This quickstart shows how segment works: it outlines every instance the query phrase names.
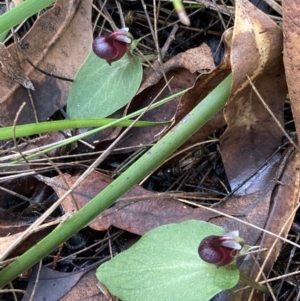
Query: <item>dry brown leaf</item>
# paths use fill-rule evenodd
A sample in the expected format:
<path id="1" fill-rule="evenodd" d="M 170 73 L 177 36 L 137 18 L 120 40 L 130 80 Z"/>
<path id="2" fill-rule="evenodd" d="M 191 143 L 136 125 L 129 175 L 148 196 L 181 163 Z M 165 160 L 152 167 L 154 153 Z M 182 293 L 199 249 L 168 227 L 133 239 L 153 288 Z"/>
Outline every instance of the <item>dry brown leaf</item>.
<path id="1" fill-rule="evenodd" d="M 300 190 L 300 152 L 294 152 L 289 158 L 283 174 L 278 185 L 278 189 L 274 197 L 268 219 L 265 229 L 273 233 L 278 234 L 283 237 L 286 238 L 293 222 L 299 200 Z M 265 233 L 264 232 L 260 244 L 261 248 L 266 248 L 268 251 L 260 253 L 257 259 L 260 266 L 264 263 L 265 265 L 263 270 L 264 274 L 268 276 L 272 270 L 274 262 L 276 261 L 283 246 L 283 241 L 279 240 L 272 236 Z M 257 266 L 253 263 L 250 277 L 255 278 L 259 272 Z M 258 301 L 262 299 L 262 294 L 258 294 L 251 300 Z M 261 275 L 260 280 L 264 279 Z"/>
<path id="2" fill-rule="evenodd" d="M 94 229 L 99 231 L 103 231 L 113 226 L 141 235 L 154 228 L 164 224 L 179 222 L 191 219 L 202 220 L 207 220 L 218 215 L 201 208 L 195 209 L 180 203 L 171 198 L 154 198 L 155 193 L 147 191 L 136 184 L 130 191 L 123 196 L 124 198 L 135 197 L 135 201 L 117 201 L 114 206 L 106 210 L 93 221 L 89 226 Z M 65 212 L 69 212 L 76 211 L 82 207 L 107 186 L 112 182 L 111 178 L 103 174 L 93 172 L 73 192 L 73 196 L 69 196 L 63 201 L 62 206 Z M 59 176 L 51 178 L 38 176 L 39 180 L 43 181 L 54 189 L 60 198 L 66 191 L 65 181 L 71 186 L 78 180 L 78 176 L 71 177 L 70 175 L 64 173 L 64 180 Z"/>
<path id="3" fill-rule="evenodd" d="M 299 21 L 300 9 L 298 1 L 293 0 L 289 1 L 282 1 L 283 17 L 283 28 L 284 50 L 283 52 L 284 56 L 284 63 L 286 76 L 293 115 L 295 125 L 299 142 L 300 134 L 300 87 L 299 83 L 300 61 L 300 43 L 299 45 L 300 28 Z"/>
<path id="4" fill-rule="evenodd" d="M 156 194 L 148 191 L 137 185 L 123 196 L 124 201 L 120 200 L 111 207 L 98 216 L 90 226 L 94 229 L 101 231 L 108 229 L 111 225 L 140 235 L 160 225 L 171 223 L 175 223 L 190 219 L 211 221 L 214 223 L 224 226 L 228 231 L 234 229 L 241 229 L 243 236 L 249 244 L 254 244 L 257 240 L 260 234 L 257 230 L 249 231 L 248 227 L 238 227 L 235 221 L 222 217 L 222 213 L 215 213 L 202 208 L 192 208 L 171 198 L 156 197 Z M 240 198 L 234 198 L 229 200 L 222 205 L 217 207 L 221 212 L 240 217 L 243 221 L 252 222 L 258 226 L 263 227 L 266 221 L 269 209 L 269 199 L 275 183 L 271 183 L 269 187 L 265 190 L 251 195 Z M 111 178 L 105 175 L 95 172 L 93 172 L 77 187 L 73 193 L 73 197 L 70 196 L 65 199 L 62 205 L 65 212 L 75 211 L 82 207 L 107 186 L 112 182 Z M 60 198 L 67 190 L 64 181 L 70 186 L 74 184 L 79 176 L 72 177 L 64 173 L 64 180 L 59 176 L 52 178 L 37 176 L 43 181 L 54 189 Z M 130 197 L 131 199 L 135 196 L 135 200 L 125 200 Z"/>
<path id="5" fill-rule="evenodd" d="M 283 163 L 285 167 L 283 174 L 280 178 L 275 180 L 273 184 L 271 182 L 265 190 L 257 193 L 266 194 L 264 198 L 265 206 L 261 209 L 265 211 L 267 218 L 265 229 L 286 238 L 295 214 L 295 209 L 299 203 L 300 185 L 300 153 L 295 152 L 288 157 L 288 161 Z M 276 238 L 268 234 L 263 233 L 261 241 L 255 242 L 251 237 L 251 232 L 260 233 L 257 231 L 248 226 L 247 228 L 243 227 L 247 232 L 240 236 L 247 235 L 246 244 L 258 245 L 262 248 L 266 248 L 267 250 L 256 255 L 256 260 L 261 266 L 265 259 L 266 261 L 266 265 L 263 270 L 267 278 L 277 258 L 283 244 L 283 241 L 277 241 L 274 248 L 271 249 L 272 244 L 275 242 Z M 215 301 L 248 301 L 249 299 L 250 289 L 244 290 L 239 290 L 237 287 L 232 290 L 222 292 Z M 253 279 L 255 279 L 258 273 L 258 268 L 253 258 L 248 258 L 248 260 L 244 260 L 242 264 L 239 268 L 242 272 L 248 275 Z M 250 299 L 253 301 L 259 301 L 263 300 L 263 294 L 257 293 Z M 256 197 L 251 201 L 255 201 L 252 208 L 253 213 L 249 212 L 250 215 L 257 213 L 260 213 L 255 208 Z M 268 207 L 269 199 L 271 195 L 275 198 L 269 209 Z M 274 186 L 276 180 L 278 191 Z M 240 288 L 244 287 L 245 285 L 241 283 Z M 237 223 L 236 227 L 241 227 Z M 253 224 L 257 225 L 255 221 Z M 271 250 L 270 254 L 267 253 Z"/>
<path id="6" fill-rule="evenodd" d="M 59 301 L 78 301 L 82 300 L 89 301 L 108 301 L 106 297 L 102 294 L 97 286 L 98 282 L 99 283 L 94 270 L 92 270 L 85 274 L 71 290 L 63 297 L 58 300 Z"/>
<path id="7" fill-rule="evenodd" d="M 224 115 L 227 123 L 227 129 L 220 139 L 221 153 L 226 172 L 231 188 L 235 189 L 259 169 L 262 165 L 281 144 L 282 132 L 249 85 L 247 75 L 251 78 L 259 92 L 279 121 L 283 124 L 283 109 L 285 98 L 287 92 L 282 60 L 282 31 L 269 17 L 246 0 L 238 0 L 236 4 L 236 15 L 232 41 L 231 62 L 233 76 L 231 94 L 224 111 Z M 242 187 L 236 194 L 243 194 L 258 191 L 264 183 L 266 184 L 273 179 L 265 177 L 262 183 L 260 178 L 257 188 L 253 183 L 251 190 L 245 191 Z"/>
<path id="8" fill-rule="evenodd" d="M 67 0 L 57 1 L 53 8 L 44 13 L 36 22 L 29 32 L 21 41 L 22 51 L 22 55 L 30 60 L 33 64 L 47 72 L 66 77 L 72 79 L 80 66 L 90 51 L 92 42 L 91 18 L 91 4 L 89 1 Z M 39 121 L 45 120 L 61 107 L 65 105 L 70 87 L 70 83 L 47 76 L 34 69 L 28 62 L 24 61 L 21 64 L 22 69 L 30 79 L 34 85 L 35 89 L 32 93 L 35 107 Z M 12 125 L 21 104 L 25 101 L 26 105 L 19 116 L 18 123 L 31 123 L 36 121 L 34 116 L 32 107 L 26 90 L 0 71 L 0 103 L 1 107 L 0 116 L 0 126 Z M 13 45 L 8 48 L 11 55 L 16 59 L 16 47 Z"/>
<path id="9" fill-rule="evenodd" d="M 6 46 L 2 43 L 0 43 L 0 62 L 2 69 L 3 73 L 7 75 L 13 80 L 19 83 L 28 89 L 34 90 L 34 88 L 31 82 L 19 65 L 19 64 L 6 48 Z"/>
<path id="10" fill-rule="evenodd" d="M 24 253 L 39 242 L 41 240 L 49 234 L 53 229 L 53 227 L 48 227 L 32 234 L 26 239 L 22 241 L 22 243 L 13 251 L 9 254 L 8 258 L 11 258 L 22 255 Z M 1 258 L 3 253 L 4 254 L 11 245 L 23 235 L 23 231 L 9 236 L 4 237 L 0 237 L 0 256 Z"/>
<path id="11" fill-rule="evenodd" d="M 212 54 L 210 49 L 207 44 L 203 43 L 201 46 L 194 48 L 188 50 L 183 53 L 180 53 L 163 64 L 162 68 L 160 67 L 156 70 L 151 69 L 146 72 L 146 78 L 138 92 L 140 93 L 147 88 L 156 84 L 163 77 L 163 73 L 167 73 L 175 69 L 181 69 L 181 68 L 189 70 L 190 73 L 194 73 L 202 71 L 212 71 L 216 68 L 214 63 Z"/>

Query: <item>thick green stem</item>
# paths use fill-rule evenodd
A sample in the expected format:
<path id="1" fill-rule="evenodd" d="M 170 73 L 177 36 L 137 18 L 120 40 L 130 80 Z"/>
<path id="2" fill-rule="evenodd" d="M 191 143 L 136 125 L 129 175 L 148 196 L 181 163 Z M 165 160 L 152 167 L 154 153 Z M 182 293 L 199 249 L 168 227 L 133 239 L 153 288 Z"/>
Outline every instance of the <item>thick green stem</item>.
<path id="1" fill-rule="evenodd" d="M 116 201 L 125 193 L 157 167 L 171 154 L 199 129 L 224 106 L 229 96 L 232 78 L 230 74 L 224 81 L 220 84 L 187 115 L 182 120 L 178 125 L 169 132 L 138 160 L 121 175 L 75 214 L 64 222 L 37 244 L 0 272 L 0 287 L 2 287 L 15 278 L 22 272 L 32 266 L 81 229 L 87 225 L 98 215 L 110 206 Z"/>

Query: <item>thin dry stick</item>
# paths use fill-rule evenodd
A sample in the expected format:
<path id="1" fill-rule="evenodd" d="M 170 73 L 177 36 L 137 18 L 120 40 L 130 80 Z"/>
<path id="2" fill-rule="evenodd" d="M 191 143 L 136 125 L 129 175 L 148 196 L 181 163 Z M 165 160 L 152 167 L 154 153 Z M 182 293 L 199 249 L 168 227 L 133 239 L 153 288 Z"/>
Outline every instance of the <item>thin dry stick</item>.
<path id="1" fill-rule="evenodd" d="M 265 274 L 262 270 L 261 266 L 260 266 L 258 261 L 257 260 L 253 255 L 252 258 L 254 261 L 256 265 L 262 273 L 263 278 L 266 280 L 266 278 L 267 278 Z M 273 300 L 274 301 L 276 301 L 276 298 L 272 289 L 269 283 L 266 283 L 266 284 Z M 251 291 L 248 298 L 248 301 L 251 301 L 254 293 L 255 291 L 255 289 L 251 288 Z"/>
<path id="2" fill-rule="evenodd" d="M 0 186 L 0 190 L 5 191 L 7 193 L 11 194 L 11 195 L 19 198 L 29 203 L 31 203 L 31 199 L 24 196 L 20 194 L 8 189 L 4 187 Z M 12 209 L 11 207 L 10 209 Z"/>
<path id="3" fill-rule="evenodd" d="M 28 155 L 36 153 L 41 152 L 49 147 L 53 147 L 61 143 L 61 141 L 57 141 L 57 142 L 52 143 L 44 146 L 38 147 L 35 148 L 30 150 L 25 151 L 21 152 L 24 154 L 22 155 Z M 13 160 L 17 160 L 21 158 L 20 154 L 12 154 L 14 155 L 10 155 L 0 158 L 0 162 L 4 162 Z"/>
<path id="4" fill-rule="evenodd" d="M 158 61 L 160 66 L 161 67 L 163 76 L 166 82 L 168 82 L 166 78 L 166 76 L 163 70 L 162 58 L 160 48 L 158 42 L 157 27 L 156 8 L 156 4 L 155 0 L 153 0 L 154 6 L 154 25 L 155 29 L 154 30 L 148 13 L 146 4 L 145 4 L 144 0 L 141 0 L 147 21 L 153 38 L 155 45 L 158 57 Z M 155 70 L 157 69 L 156 67 Z"/>
<path id="5" fill-rule="evenodd" d="M 58 218 L 53 221 L 40 225 L 39 225 L 35 227 L 28 233 L 25 231 L 21 234 L 23 235 L 19 237 L 18 240 L 23 241 L 30 235 L 34 233 L 38 232 L 43 229 L 59 224 L 63 222 L 72 215 L 72 211 L 70 214 L 69 212 Z M 5 253 L 10 254 L 15 248 L 14 244 L 13 244 L 9 246 L 9 247 L 5 252 Z M 5 262 L 2 258 L 6 256 L 4 255 L 6 254 L 2 253 L 0 259 L 0 264 L 4 264 L 6 261 Z"/>
<path id="6" fill-rule="evenodd" d="M 263 99 L 258 91 L 252 81 L 248 75 L 246 75 L 248 80 L 254 91 L 266 109 L 274 120 L 277 125 L 279 128 L 283 133 L 289 141 L 295 148 L 295 149 L 299 150 L 298 146 L 296 145 L 282 126 L 276 117 L 270 109 L 266 103 Z"/>
<path id="7" fill-rule="evenodd" d="M 175 39 L 176 32 L 178 31 L 179 27 L 179 25 L 178 24 L 174 24 L 174 25 L 164 45 L 161 50 L 161 54 L 163 59 L 166 54 L 171 44 Z"/>
<path id="8" fill-rule="evenodd" d="M 71 154 L 67 155 L 65 155 L 54 157 L 52 157 L 52 160 L 59 159 L 57 160 L 68 158 L 76 158 L 79 156 L 76 154 L 73 155 Z M 113 150 L 114 152 L 126 150 L 131 150 L 134 148 L 138 148 L 141 146 L 139 145 L 134 145 L 132 146 L 117 148 Z M 104 151 L 90 151 L 92 152 L 82 154 L 80 155 L 81 157 L 97 155 L 101 154 Z M 48 164 L 46 163 L 44 158 L 40 158 L 36 159 L 36 158 L 29 162 L 34 165 L 35 164 L 40 165 L 39 161 L 45 163 L 43 164 Z M 56 164 L 65 165 L 71 165 L 79 162 L 77 161 L 73 161 L 75 162 L 62 163 L 58 163 Z M 83 162 L 89 162 L 93 160 L 91 159 L 85 159 L 87 160 L 82 160 L 78 163 Z M 152 144 L 145 144 L 142 146 L 147 147 L 151 147 L 154 145 Z M 24 143 L 19 145 L 19 147 L 22 146 L 27 145 L 27 143 Z M 0 167 L 5 167 L 6 165 L 0 163 Z M 12 148 L 7 151 L 11 151 L 15 148 Z M 40 138 L 36 139 L 32 141 L 40 140 Z M 18 166 L 18 164 L 14 164 L 14 166 Z M 37 150 L 35 151 L 41 151 L 39 150 L 41 149 Z M 24 165 L 22 164 L 21 164 L 19 165 Z"/>
<path id="9" fill-rule="evenodd" d="M 225 2 L 223 1 L 225 0 L 222 0 L 220 1 L 225 9 L 225 11 L 226 9 L 229 16 L 230 16 L 229 21 L 234 20 L 234 14 L 231 13 L 233 12 L 228 9 L 227 10 L 227 6 Z M 215 5 L 217 4 L 215 3 L 214 3 Z"/>
<path id="10" fill-rule="evenodd" d="M 108 22 L 113 29 L 114 30 L 118 30 L 118 28 L 105 7 L 106 0 L 105 1 L 103 4 L 102 1 L 99 1 L 101 8 L 104 12 L 104 13 L 100 10 L 90 1 L 90 4 L 91 2 L 93 8 Z M 107 13 L 107 17 L 106 15 Z"/>
<path id="11" fill-rule="evenodd" d="M 196 2 L 202 4 L 206 7 L 216 11 L 220 11 L 222 13 L 226 15 L 234 15 L 234 8 L 232 7 L 225 6 L 225 8 L 221 5 L 217 5 L 211 1 L 207 0 L 196 0 Z"/>
<path id="12" fill-rule="evenodd" d="M 29 298 L 29 296 L 26 292 L 26 291 L 19 289 L 1 289 L 0 291 L 1 295 L 3 293 L 10 293 L 12 292 L 21 293 Z"/>
<path id="13" fill-rule="evenodd" d="M 36 289 L 39 281 L 40 273 L 42 266 L 42 260 L 40 260 L 37 274 L 36 279 L 34 283 L 34 285 L 31 296 L 30 297 L 29 301 L 32 301 L 35 294 Z"/>
<path id="14" fill-rule="evenodd" d="M 142 5 L 144 10 L 147 21 L 152 35 L 154 42 L 157 43 L 157 41 L 155 39 L 155 35 L 151 21 L 147 10 L 147 7 L 144 0 L 141 0 Z M 159 48 L 156 44 L 156 46 L 158 52 Z"/>
<path id="15" fill-rule="evenodd" d="M 7 142 L 1 147 L 2 151 L 0 149 L 0 155 L 2 155 L 7 154 L 15 150 L 15 147 L 7 147 L 9 143 Z M 39 141 L 45 138 L 43 137 L 35 137 L 37 138 L 33 138 L 29 141 L 34 143 Z M 24 147 L 28 146 L 29 142 L 28 141 L 24 141 L 26 142 L 20 143 L 17 145 L 20 147 Z M 2 159 L 1 161 L 3 161 Z"/>
<path id="16" fill-rule="evenodd" d="M 281 240 L 298 248 L 300 248 L 300 245 L 293 242 L 287 239 L 260 227 L 256 226 L 252 224 L 230 215 L 223 212 L 209 207 L 203 206 L 199 204 L 192 202 L 179 198 L 177 198 L 178 201 L 207 210 L 218 214 L 223 216 L 229 218 L 258 230 L 270 235 Z M 294 211 L 295 212 L 298 210 L 299 206 L 296 207 Z"/>
<path id="17" fill-rule="evenodd" d="M 296 298 L 296 301 L 299 301 L 300 299 L 300 291 L 299 291 Z"/>
<path id="18" fill-rule="evenodd" d="M 216 10 L 216 11 L 221 22 L 225 31 L 227 28 L 221 13 L 219 9 Z M 216 0 L 212 0 L 212 1 L 217 8 L 218 8 L 217 3 L 216 5 Z"/>
<path id="19" fill-rule="evenodd" d="M 29 98 L 30 100 L 31 105 L 33 110 L 34 116 L 36 123 L 40 122 L 38 120 L 38 118 L 35 106 L 33 99 L 32 94 L 30 89 L 27 89 Z"/>
<path id="20" fill-rule="evenodd" d="M 15 301 L 18 301 L 15 291 L 11 282 L 9 282 L 9 285 L 12 290 L 11 290 Z"/>
<path id="21" fill-rule="evenodd" d="M 292 276 L 299 275 L 300 273 L 300 271 L 295 271 L 290 273 L 289 273 L 279 276 L 272 278 L 271 278 L 264 280 L 263 280 L 258 283 L 263 284 L 268 283 L 279 280 Z"/>
<path id="22" fill-rule="evenodd" d="M 95 20 L 94 19 L 93 25 L 92 32 L 95 33 L 95 31 L 98 25 L 97 25 L 101 15 L 98 13 Z M 104 20 L 104 24 L 106 22 L 105 18 Z"/>
<path id="23" fill-rule="evenodd" d="M 110 235 L 109 237 L 105 237 L 104 239 L 100 240 L 93 244 L 88 246 L 89 247 L 84 247 L 78 251 L 70 254 L 67 256 L 62 257 L 55 262 L 58 263 L 65 260 L 69 258 L 74 258 L 74 256 L 78 255 L 99 245 L 100 244 L 102 244 L 110 239 L 111 239 L 114 241 L 125 231 L 120 231 Z M 52 265 L 52 261 L 51 263 L 45 264 L 45 266 L 50 266 Z M 105 260 L 102 257 L 100 261 L 107 261 Z M 109 257 L 108 255 L 108 259 L 111 259 L 110 255 Z M 85 263 L 85 264 L 86 265 L 88 262 Z M 100 249 L 103 250 L 103 249 L 104 248 Z M 98 252 L 100 251 L 98 250 L 97 250 Z M 92 256 L 95 257 L 95 255 Z"/>
<path id="24" fill-rule="evenodd" d="M 109 235 L 108 244 L 109 248 L 110 258 L 113 258 L 112 243 L 112 241 L 110 237 L 111 237 L 111 235 L 109 229 L 107 231 L 108 237 Z"/>
<path id="25" fill-rule="evenodd" d="M 122 26 L 122 28 L 125 28 L 126 26 L 123 14 L 122 8 L 119 0 L 115 0 L 116 6 L 117 4 L 118 11 Z"/>
<path id="26" fill-rule="evenodd" d="M 180 20 L 177 20 L 168 24 L 163 27 L 159 28 L 157 31 L 159 32 L 167 28 L 176 24 L 180 23 Z M 205 30 L 190 27 L 180 26 L 181 28 L 185 28 L 190 30 L 200 32 L 204 32 Z M 194 15 L 200 11 L 200 9 L 196 10 L 190 13 L 188 16 L 190 16 Z M 141 39 L 145 38 L 151 35 L 153 33 L 148 33 L 141 37 Z M 218 21 L 216 21 L 213 25 L 217 24 Z"/>
<path id="27" fill-rule="evenodd" d="M 282 9 L 280 5 L 276 2 L 273 0 L 264 0 L 267 4 L 279 14 L 282 16 Z"/>
<path id="28" fill-rule="evenodd" d="M 290 268 L 292 263 L 292 259 L 293 259 L 295 255 L 296 249 L 297 248 L 293 247 L 290 252 L 289 257 L 288 263 L 286 265 L 283 273 L 284 273 L 283 275 L 287 274 Z M 281 281 L 281 282 L 277 290 L 277 295 L 278 297 L 282 289 L 283 285 L 285 281 Z M 296 237 L 295 242 L 298 243 L 300 237 L 299 232 Z M 295 224 L 294 222 L 292 227 L 295 231 Z"/>
<path id="29" fill-rule="evenodd" d="M 163 61 L 162 57 L 161 50 L 158 43 L 158 34 L 157 21 L 159 14 L 159 12 L 156 7 L 156 0 L 153 0 L 153 4 L 154 20 L 154 33 L 153 37 L 155 44 L 157 52 L 158 57 L 157 59 L 159 63 L 160 69 L 161 67 L 162 74 L 166 83 L 168 82 L 166 75 L 164 71 L 163 65 Z M 168 84 L 168 88 L 171 94 L 172 94 L 172 91 L 170 86 Z M 149 18 L 149 20 L 148 23 L 150 20 Z M 143 1 L 145 0 L 141 0 Z"/>
<path id="30" fill-rule="evenodd" d="M 13 123 L 13 138 L 14 144 L 16 149 L 20 155 L 25 161 L 25 162 L 29 163 L 28 162 L 25 157 L 24 155 L 18 147 L 16 137 L 16 128 L 17 120 L 18 120 L 21 113 L 21 112 L 26 104 L 27 103 L 23 102 L 16 114 L 16 116 Z"/>
<path id="31" fill-rule="evenodd" d="M 56 164 L 44 153 L 42 153 L 42 155 L 50 164 L 53 168 L 57 172 L 59 176 L 61 176 L 62 179 L 65 185 L 69 190 L 70 188 L 69 183 L 67 181 L 64 175 L 60 170 Z M 69 194 L 71 195 L 72 200 L 75 205 L 77 209 L 78 210 L 79 210 L 76 199 L 75 198 L 73 194 L 74 193 Z"/>

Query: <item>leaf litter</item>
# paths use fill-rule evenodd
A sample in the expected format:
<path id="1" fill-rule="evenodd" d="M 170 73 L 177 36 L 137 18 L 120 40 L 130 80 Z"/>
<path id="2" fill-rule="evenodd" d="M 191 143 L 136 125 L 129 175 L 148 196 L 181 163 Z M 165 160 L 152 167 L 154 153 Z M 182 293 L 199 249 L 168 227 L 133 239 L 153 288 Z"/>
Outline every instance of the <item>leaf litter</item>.
<path id="1" fill-rule="evenodd" d="M 91 11 L 91 4 L 87 1 L 67 0 L 69 1 L 57 1 L 55 6 L 40 16 L 33 27 L 23 38 L 21 42 L 21 50 L 16 49 L 13 43 L 7 50 L 17 62 L 16 52 L 21 51 L 22 58 L 21 67 L 25 75 L 29 77 L 35 88 L 31 93 L 34 100 L 34 109 L 32 106 L 26 90 L 13 80 L 5 75 L 1 75 L 0 80 L 0 103 L 2 109 L 0 113 L 0 122 L 1 126 L 6 126 L 11 125 L 22 103 L 25 102 L 26 104 L 17 121 L 18 124 L 32 123 L 37 121 L 33 113 L 35 110 L 39 121 L 44 121 L 60 108 L 65 105 L 70 87 L 70 82 L 62 81 L 41 73 L 26 61 L 27 58 L 35 66 L 51 74 L 60 75 L 66 78 L 73 79 L 78 69 L 91 49 L 92 38 L 90 17 Z"/>
<path id="2" fill-rule="evenodd" d="M 181 69 L 186 66 L 175 59 L 165 63 L 167 78 L 176 77 L 170 84 L 173 92 L 187 87 L 194 87 L 181 98 L 166 106 L 164 110 L 168 112 L 167 120 L 175 116 L 175 123 L 188 113 L 206 93 L 229 72 L 228 58 L 233 75 L 231 96 L 224 110 L 224 114 L 220 113 L 215 120 L 208 123 L 206 131 L 199 131 L 184 147 L 204 141 L 210 135 L 216 131 L 220 131 L 220 152 L 229 184 L 233 194 L 228 196 L 226 201 L 214 206 L 220 213 L 211 212 L 207 209 L 190 207 L 177 202 L 175 197 L 156 198 L 154 193 L 138 186 L 133 188 L 130 196 L 138 198 L 150 194 L 151 198 L 140 201 L 120 201 L 92 223 L 99 232 L 114 226 L 140 235 L 159 225 L 191 219 L 207 220 L 220 225 L 227 230 L 240 228 L 247 243 L 259 244 L 273 251 L 268 255 L 263 251 L 259 256 L 259 264 L 266 260 L 264 267 L 265 276 L 269 275 L 282 247 L 282 242 L 278 241 L 272 236 L 228 218 L 222 217 L 222 213 L 228 214 L 273 233 L 287 237 L 298 202 L 299 194 L 299 163 L 298 153 L 286 152 L 282 154 L 274 151 L 282 145 L 282 133 L 263 106 L 252 89 L 246 77 L 248 75 L 279 121 L 283 124 L 283 110 L 285 97 L 287 92 L 286 78 L 295 119 L 295 127 L 298 132 L 297 111 L 297 89 L 295 80 L 297 56 L 294 55 L 295 37 L 294 33 L 299 29 L 286 21 L 295 18 L 295 9 L 283 6 L 284 19 L 284 49 L 285 71 L 282 62 L 282 36 L 281 29 L 265 15 L 247 1 L 239 0 L 236 4 L 235 26 L 233 32 L 230 30 L 223 36 L 230 41 L 223 63 L 210 73 L 197 76 L 194 71 L 207 68 L 197 67 L 190 73 Z M 55 7 L 49 10 L 40 17 L 33 28 L 24 39 L 29 44 L 29 50 L 23 49 L 27 55 L 34 58 L 33 63 L 43 69 L 59 73 L 61 64 L 58 53 L 71 49 L 76 49 L 76 54 L 69 52 L 64 58 L 64 76 L 72 78 L 88 53 L 91 45 L 91 33 L 89 17 L 89 4 L 76 9 L 76 1 L 58 1 Z M 46 120 L 59 107 L 63 107 L 70 85 L 40 74 L 26 63 L 20 65 L 36 88 L 37 103 L 36 108 L 39 120 Z M 65 199 L 64 211 L 76 210 L 112 181 L 111 177 L 94 173 L 74 193 L 73 198 Z M 0 86 L 3 90 L 1 102 L 3 108 L 8 108 L 0 114 L 1 125 L 11 125 L 15 118 L 21 98 L 20 86 L 4 75 L 0 79 L 4 81 Z M 164 84 L 162 79 L 160 86 L 156 83 L 161 75 L 154 72 L 144 83 L 147 87 L 147 94 L 142 92 L 135 97 L 129 107 L 136 108 L 135 102 L 147 95 L 149 99 L 154 97 Z M 34 30 L 41 32 L 38 22 L 53 23 L 53 14 L 63 20 L 53 24 L 56 28 L 49 39 L 49 33 L 35 37 Z M 248 300 L 250 292 L 245 290 L 239 292 L 227 292 L 219 294 L 222 300 Z M 60 195 L 66 188 L 61 176 L 42 178 Z M 144 132 L 122 146 L 134 146 L 136 142 L 151 143 L 156 139 L 157 132 L 153 132 L 144 140 Z M 254 276 L 260 274 L 252 260 L 242 263 L 242 270 Z M 58 38 L 60 33 L 64 36 L 75 23 L 75 16 L 81 16 L 79 28 L 71 30 L 65 44 L 58 44 L 65 38 Z M 78 54 L 75 45 L 71 47 L 65 46 L 83 31 L 79 38 L 84 38 Z M 34 121 L 32 111 L 24 111 L 18 122 L 25 123 Z M 45 110 L 44 95 L 48 93 L 52 89 L 53 100 Z M 251 300 L 262 300 L 262 295 L 256 293 Z M 71 184 L 77 176 L 64 176 Z M 51 39 L 57 40 L 52 47 L 48 46 Z M 188 51 L 182 55 L 189 61 Z M 227 127 L 223 134 L 223 127 L 226 121 Z M 41 49 L 49 51 L 46 55 Z M 15 232 L 23 233 L 21 228 Z M 74 207 L 74 198 L 78 203 Z M 9 50 L 13 54 L 12 46 Z"/>

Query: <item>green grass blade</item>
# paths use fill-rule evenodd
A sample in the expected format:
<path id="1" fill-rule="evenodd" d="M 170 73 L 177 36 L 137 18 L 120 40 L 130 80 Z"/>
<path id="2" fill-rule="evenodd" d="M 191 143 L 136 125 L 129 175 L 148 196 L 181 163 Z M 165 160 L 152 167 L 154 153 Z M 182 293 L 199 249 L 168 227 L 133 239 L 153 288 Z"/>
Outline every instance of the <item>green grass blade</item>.
<path id="1" fill-rule="evenodd" d="M 131 125 L 133 121 L 131 120 L 126 120 L 115 122 L 118 119 L 106 118 L 101 119 L 75 119 L 43 122 L 31 124 L 19 125 L 15 127 L 10 127 L 0 128 L 0 140 L 10 139 L 15 136 L 16 138 L 21 137 L 44 133 L 54 131 L 70 129 L 90 127 L 101 127 L 113 123 L 112 127 L 127 127 Z M 139 127 L 156 126 L 166 124 L 169 122 L 157 122 L 139 121 L 134 124 L 134 127 Z"/>
<path id="2" fill-rule="evenodd" d="M 33 15 L 55 2 L 55 0 L 27 0 L 22 3 L 16 7 L 7 12 L 0 16 L 0 34 L 4 33 Z"/>
<path id="3" fill-rule="evenodd" d="M 62 147 L 66 145 L 77 141 L 81 139 L 83 139 L 102 130 L 106 129 L 106 128 L 115 126 L 117 123 L 122 121 L 131 119 L 138 116 L 143 113 L 147 110 L 148 111 L 160 106 L 175 98 L 183 95 L 183 94 L 189 90 L 190 89 L 186 89 L 184 90 L 176 93 L 157 102 L 156 102 L 150 106 L 136 111 L 119 119 L 116 119 L 113 121 L 100 127 L 93 129 L 85 133 L 80 134 L 73 137 L 68 138 L 63 141 L 56 144 L 43 150 L 43 153 L 46 153 L 58 148 Z M 40 152 L 35 153 L 37 154 L 33 154 L 25 157 L 27 161 L 28 160 L 40 155 Z M 14 164 L 19 163 L 24 161 L 24 160 L 23 156 L 21 159 L 11 162 L 10 163 L 10 164 Z"/>

